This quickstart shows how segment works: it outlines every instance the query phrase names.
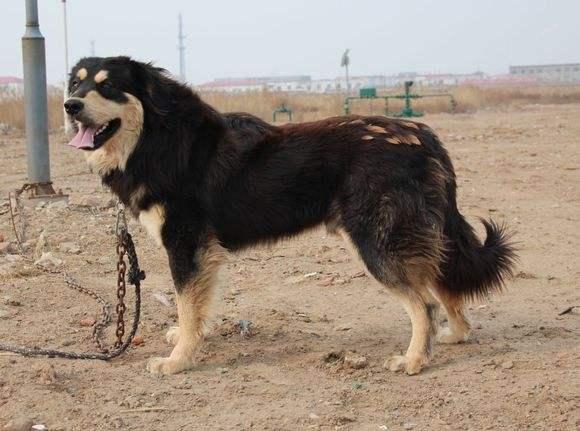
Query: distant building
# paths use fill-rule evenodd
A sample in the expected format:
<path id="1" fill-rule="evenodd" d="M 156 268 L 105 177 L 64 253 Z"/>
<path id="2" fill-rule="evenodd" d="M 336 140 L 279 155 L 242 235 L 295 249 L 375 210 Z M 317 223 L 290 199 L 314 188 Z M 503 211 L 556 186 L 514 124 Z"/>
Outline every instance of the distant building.
<path id="1" fill-rule="evenodd" d="M 561 65 L 527 66 L 510 66 L 510 74 L 496 75 L 488 75 L 480 71 L 476 72 L 459 74 L 445 73 L 433 74 L 410 72 L 405 72 L 392 75 L 386 75 L 350 76 L 349 80 L 350 94 L 356 94 L 363 88 L 391 89 L 403 87 L 405 81 L 413 81 L 417 87 L 448 87 L 462 85 L 490 86 L 531 85 L 554 82 L 567 83 L 580 83 L 580 64 L 563 64 Z M 210 91 L 230 93 L 239 93 L 259 91 L 314 93 L 346 93 L 346 77 L 342 76 L 334 78 L 314 79 L 307 75 L 290 76 L 251 77 L 247 78 L 221 78 L 195 87 L 201 91 Z"/>
<path id="2" fill-rule="evenodd" d="M 23 83 L 24 83 L 23 79 L 17 77 L 11 76 L 0 76 L 0 90 L 4 90 L 21 91 L 23 88 Z"/>
<path id="3" fill-rule="evenodd" d="M 535 77 L 539 82 L 568 83 L 575 83 L 580 82 L 580 63 L 570 63 L 566 64 L 531 65 L 510 66 L 509 71 L 510 75 L 521 77 Z"/>
<path id="4" fill-rule="evenodd" d="M 470 85 L 480 87 L 514 86 L 535 85 L 539 84 L 538 78 L 533 76 L 522 76 L 506 74 L 500 75 L 486 76 L 480 79 L 469 79 L 462 82 L 461 85 Z"/>
<path id="5" fill-rule="evenodd" d="M 474 72 L 476 73 L 464 74 L 430 74 L 418 75 L 415 79 L 418 84 L 426 86 L 451 86 L 460 85 L 468 81 L 481 80 L 485 79 L 485 76 L 483 72 Z"/>
<path id="6" fill-rule="evenodd" d="M 267 90 L 274 91 L 286 91 L 290 92 L 303 91 L 310 91 L 311 77 L 304 75 L 296 76 L 259 77 L 239 78 L 220 78 L 215 80 L 198 86 L 197 89 L 204 91 L 211 91 L 233 93 L 238 93 Z"/>

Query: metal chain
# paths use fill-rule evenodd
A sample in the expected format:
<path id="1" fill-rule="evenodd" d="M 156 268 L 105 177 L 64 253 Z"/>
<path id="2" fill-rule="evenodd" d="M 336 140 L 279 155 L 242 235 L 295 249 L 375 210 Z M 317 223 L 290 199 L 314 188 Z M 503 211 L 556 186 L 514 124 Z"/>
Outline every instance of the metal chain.
<path id="1" fill-rule="evenodd" d="M 0 351 L 8 351 L 27 356 L 41 356 L 58 357 L 72 359 L 96 359 L 107 360 L 118 356 L 126 350 L 132 341 L 137 330 L 140 314 L 140 282 L 145 278 L 145 274 L 139 267 L 138 261 L 132 238 L 128 232 L 123 205 L 118 202 L 116 231 L 117 241 L 117 295 L 118 301 L 116 309 L 117 315 L 116 341 L 114 345 L 114 350 L 110 351 L 103 342 L 101 336 L 104 328 L 111 322 L 110 305 L 97 293 L 83 286 L 65 271 L 53 270 L 40 267 L 44 272 L 52 274 L 62 274 L 68 287 L 93 298 L 102 306 L 101 318 L 93 325 L 92 338 L 101 353 L 82 353 L 68 352 L 51 349 L 29 348 L 0 343 Z M 30 258 L 25 255 L 24 244 L 25 223 L 23 206 L 20 200 L 20 195 L 30 186 L 26 184 L 14 192 L 14 199 L 18 212 L 21 229 L 19 233 L 16 227 L 15 214 L 12 202 L 12 195 L 9 193 L 9 202 L 11 219 L 14 232 L 22 257 L 31 262 Z M 126 265 L 124 259 L 126 253 L 129 260 L 129 275 L 128 280 L 135 288 L 135 309 L 133 323 L 128 337 L 123 341 L 125 330 L 124 314 L 127 308 L 124 302 L 126 291 Z"/>
<path id="2" fill-rule="evenodd" d="M 124 260 L 125 252 L 124 242 L 120 241 L 117 244 L 117 253 L 118 257 L 117 268 L 117 297 L 118 301 L 116 306 L 117 320 L 117 325 L 116 332 L 117 340 L 115 344 L 115 347 L 122 345 L 122 339 L 125 331 L 124 320 L 124 314 L 126 310 L 126 306 L 124 303 L 124 299 L 126 292 L 125 276 L 126 270 L 126 265 Z"/>
<path id="3" fill-rule="evenodd" d="M 16 190 L 13 192 L 9 192 L 8 196 L 10 213 L 12 225 L 14 233 L 19 249 L 21 255 L 24 255 L 24 247 L 23 247 L 25 232 L 25 220 L 23 216 L 24 212 L 24 208 L 20 199 L 20 196 L 23 192 L 32 187 L 32 184 L 25 183 L 21 188 Z M 13 198 L 14 199 L 16 208 L 17 208 L 18 212 L 20 224 L 20 233 L 16 228 L 14 207 L 12 203 Z"/>

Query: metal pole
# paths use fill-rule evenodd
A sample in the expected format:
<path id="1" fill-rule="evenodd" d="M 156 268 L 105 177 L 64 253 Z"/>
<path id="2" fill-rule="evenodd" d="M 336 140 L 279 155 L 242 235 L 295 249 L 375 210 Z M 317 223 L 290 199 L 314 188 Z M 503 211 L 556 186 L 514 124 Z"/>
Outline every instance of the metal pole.
<path id="1" fill-rule="evenodd" d="M 22 38 L 23 67 L 24 79 L 26 126 L 26 137 L 28 168 L 28 181 L 33 184 L 31 195 L 48 195 L 55 194 L 51 184 L 48 137 L 47 97 L 45 52 L 44 38 L 39 29 L 37 0 L 26 0 L 26 31 Z"/>
<path id="2" fill-rule="evenodd" d="M 349 82 L 349 77 L 348 62 L 345 66 L 346 76 L 346 93 L 348 97 L 350 93 Z"/>
<path id="3" fill-rule="evenodd" d="M 95 40 L 91 40 L 90 42 L 91 48 L 91 56 L 94 57 L 95 55 Z"/>
<path id="4" fill-rule="evenodd" d="M 186 82 L 185 69 L 185 47 L 184 42 L 185 36 L 183 35 L 182 18 L 181 12 L 178 16 L 178 25 L 179 29 L 178 38 L 179 62 L 180 79 L 182 82 Z"/>
<path id="5" fill-rule="evenodd" d="M 67 100 L 69 96 L 68 91 L 68 83 L 69 65 L 68 42 L 68 34 L 67 11 L 66 0 L 62 0 L 63 7 L 64 27 L 64 43 L 65 65 L 65 70 L 63 88 L 63 102 Z M 67 118 L 67 116 L 63 109 L 64 130 L 66 134 L 70 133 L 71 129 L 71 125 Z"/>

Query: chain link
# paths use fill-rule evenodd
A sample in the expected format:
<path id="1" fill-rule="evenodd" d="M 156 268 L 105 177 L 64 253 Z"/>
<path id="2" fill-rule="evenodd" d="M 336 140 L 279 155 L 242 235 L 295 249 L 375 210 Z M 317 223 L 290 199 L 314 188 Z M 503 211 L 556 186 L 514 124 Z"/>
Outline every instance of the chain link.
<path id="1" fill-rule="evenodd" d="M 62 274 L 68 287 L 93 298 L 101 307 L 101 318 L 93 325 L 92 338 L 100 353 L 82 353 L 68 352 L 50 349 L 29 348 L 0 343 L 0 350 L 8 351 L 27 356 L 41 356 L 58 357 L 72 359 L 95 359 L 108 360 L 120 355 L 127 349 L 137 331 L 140 314 L 140 282 L 145 279 L 145 273 L 140 270 L 132 237 L 128 232 L 123 205 L 118 202 L 116 228 L 117 244 L 116 248 L 117 256 L 117 326 L 115 332 L 117 339 L 114 345 L 114 350 L 110 351 L 102 339 L 102 333 L 112 320 L 110 304 L 103 298 L 95 292 L 83 286 L 65 271 L 47 269 L 36 265 L 40 269 L 49 274 Z M 22 257 L 33 264 L 32 259 L 25 255 L 24 245 L 25 229 L 24 208 L 19 196 L 32 185 L 26 184 L 23 187 L 9 194 L 10 215 L 15 236 Z M 124 314 L 127 309 L 124 300 L 126 293 L 126 275 L 127 267 L 124 259 L 126 254 L 129 260 L 129 269 L 128 280 L 135 288 L 135 309 L 133 322 L 129 336 L 123 341 L 125 330 Z M 20 229 L 19 233 L 16 226 L 16 214 L 18 214 Z"/>

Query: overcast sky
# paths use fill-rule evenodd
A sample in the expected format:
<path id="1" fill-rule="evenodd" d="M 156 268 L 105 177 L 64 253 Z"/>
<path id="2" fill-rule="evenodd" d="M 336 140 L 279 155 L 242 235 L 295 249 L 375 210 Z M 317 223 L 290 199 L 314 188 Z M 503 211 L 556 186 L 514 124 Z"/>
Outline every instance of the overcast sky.
<path id="1" fill-rule="evenodd" d="M 188 81 L 197 84 L 219 77 L 230 77 L 305 74 L 318 78 L 340 76 L 340 57 L 345 48 L 351 48 L 351 75 L 390 74 L 405 71 L 432 72 L 471 72 L 479 69 L 491 73 L 506 73 L 510 64 L 580 62 L 580 0 L 348 0 L 210 0 L 204 1 L 154 0 L 68 0 L 69 46 L 71 65 L 82 56 L 90 55 L 90 41 L 94 39 L 96 55 L 103 56 L 126 54 L 142 60 L 151 60 L 175 73 L 178 69 L 177 32 L 177 14 L 182 11 L 186 37 L 186 74 Z M 2 0 L 0 20 L 0 75 L 22 76 L 21 41 L 25 23 L 24 0 Z M 46 39 L 48 82 L 53 83 L 61 80 L 64 73 L 63 17 L 61 0 L 39 0 L 40 26 Z"/>

